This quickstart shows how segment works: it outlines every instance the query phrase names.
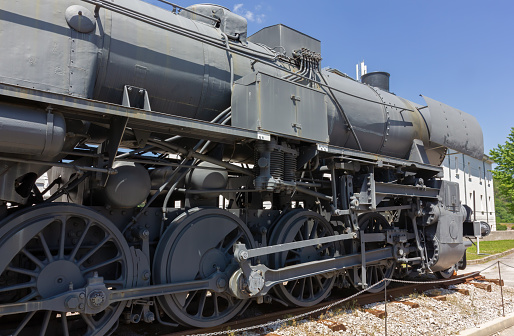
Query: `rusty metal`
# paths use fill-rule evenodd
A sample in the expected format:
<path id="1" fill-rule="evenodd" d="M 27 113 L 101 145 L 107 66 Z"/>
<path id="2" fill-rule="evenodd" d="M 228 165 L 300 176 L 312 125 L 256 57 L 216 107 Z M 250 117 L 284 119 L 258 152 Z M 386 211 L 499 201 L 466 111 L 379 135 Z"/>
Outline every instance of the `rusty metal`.
<path id="1" fill-rule="evenodd" d="M 171 333 L 163 334 L 158 334 L 164 336 L 178 336 L 202 334 L 226 330 L 231 330 L 258 325 L 269 321 L 273 321 L 287 316 L 303 314 L 323 307 L 331 303 L 339 301 L 340 298 L 331 300 L 309 307 L 295 308 L 283 310 L 279 307 L 275 309 L 281 309 L 281 310 L 243 319 L 236 319 L 224 324 L 211 328 L 193 329 L 189 329 Z M 417 293 L 443 286 L 454 285 L 474 280 L 477 276 L 473 272 L 459 276 L 458 279 L 436 283 L 422 283 L 410 284 L 395 288 L 389 288 L 386 296 L 390 299 L 396 297 L 407 296 L 413 293 Z M 376 302 L 382 301 L 384 297 L 384 293 L 381 292 L 377 293 L 359 295 L 355 301 L 357 307 L 362 306 Z M 123 335 L 129 327 L 121 326 L 114 335 Z M 314 319 L 326 312 L 322 311 L 311 315 Z M 266 311 L 270 311 L 269 306 L 266 306 Z M 149 335 L 145 330 L 144 334 Z M 135 336 L 143 335 L 142 333 Z"/>

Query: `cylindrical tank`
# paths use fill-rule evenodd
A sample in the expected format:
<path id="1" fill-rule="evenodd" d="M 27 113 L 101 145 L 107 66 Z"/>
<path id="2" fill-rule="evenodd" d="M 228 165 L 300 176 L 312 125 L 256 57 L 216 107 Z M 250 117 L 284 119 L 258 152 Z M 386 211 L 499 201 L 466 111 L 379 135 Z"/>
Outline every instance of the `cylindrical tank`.
<path id="1" fill-rule="evenodd" d="M 235 80 L 254 72 L 262 72 L 281 78 L 286 72 L 238 54 L 232 54 L 232 67 L 230 52 L 193 38 L 187 31 L 200 34 L 219 46 L 224 47 L 226 35 L 215 25 L 191 19 L 138 0 L 123 0 L 123 6 L 185 32 L 170 31 L 103 8 L 94 16 L 96 6 L 79 1 L 57 0 L 39 1 L 35 5 L 33 1 L 17 2 L 5 2 L 2 10 L 13 13 L 9 20 L 17 20 L 21 17 L 34 17 L 35 21 L 21 21 L 17 24 L 3 26 L 4 33 L 0 35 L 0 44 L 10 46 L 3 66 L 0 65 L 0 76 L 9 83 L 85 97 L 121 105 L 124 85 L 129 85 L 145 89 L 148 93 L 152 110 L 202 120 L 210 120 L 231 104 L 231 76 Z M 420 139 L 429 148 L 429 125 L 412 103 L 375 87 L 386 89 L 385 81 L 387 73 L 371 73 L 364 77 L 369 86 L 324 70 L 324 75 L 353 127 L 361 149 L 368 152 L 403 158 L 407 158 L 414 139 Z M 331 93 L 326 91 L 330 144 L 355 149 L 359 147 Z M 250 42 L 246 43 L 244 39 L 230 45 L 249 54 L 256 54 L 273 59 L 274 55 L 270 48 Z M 91 21 L 95 17 L 96 23 L 88 21 L 86 26 L 75 23 L 79 11 Z M 37 22 L 42 22 L 53 29 L 45 29 Z M 429 116 L 428 108 L 420 112 Z M 278 59 L 275 64 L 287 66 Z M 247 32 L 229 37 L 244 36 Z M 375 83 L 374 78 L 382 78 Z M 14 38 L 21 35 L 27 38 Z M 230 26 L 224 21 L 224 27 Z"/>
<path id="2" fill-rule="evenodd" d="M 381 89 L 385 91 L 389 92 L 389 82 L 390 74 L 386 72 L 371 72 L 366 74 L 362 75 L 361 80 L 362 83 L 370 85 Z"/>
<path id="3" fill-rule="evenodd" d="M 346 114 L 356 134 L 362 149 L 367 152 L 376 153 L 395 157 L 406 158 L 409 153 L 414 139 L 421 139 L 425 144 L 429 144 L 429 133 L 426 125 L 420 113 L 414 108 L 415 104 L 390 93 L 365 85 L 354 80 L 331 72 L 323 70 L 323 74 L 329 85 L 337 89 L 332 91 Z M 358 149 L 357 142 L 348 128 L 342 113 L 331 99 L 331 95 L 327 93 L 330 143 L 337 146 Z"/>
<path id="4" fill-rule="evenodd" d="M 151 186 L 151 181 L 147 170 L 141 165 L 137 163 L 118 161 L 112 166 L 117 170 L 117 174 L 111 175 L 108 180 L 103 192 L 106 202 L 111 206 L 117 208 L 131 208 L 143 203 L 150 192 Z"/>
<path id="5" fill-rule="evenodd" d="M 37 156 L 38 159 L 52 157 L 56 155 L 63 149 L 66 133 L 66 126 L 65 121 L 62 115 L 41 110 L 23 107 L 16 105 L 2 103 L 0 106 L 0 152 Z"/>
<path id="6" fill-rule="evenodd" d="M 105 29 L 109 38 L 104 38 L 104 44 L 101 51 L 100 68 L 94 95 L 95 99 L 117 103 L 121 102 L 123 85 L 130 85 L 146 89 L 150 98 L 152 109 L 163 112 L 203 120 L 210 120 L 219 112 L 230 106 L 230 84 L 231 72 L 228 52 L 224 50 L 179 34 L 146 24 L 123 15 L 102 10 Z M 220 30 L 204 22 L 195 21 L 141 1 L 127 0 L 122 4 L 149 16 L 188 30 L 202 34 L 216 41 L 220 46 L 224 46 L 223 35 Z M 248 58 L 233 54 L 234 74 L 235 80 L 253 71 Z M 271 52 L 263 47 L 249 42 L 245 47 L 248 52 L 257 51 L 273 56 Z M 256 68 L 263 67 L 260 63 Z"/>

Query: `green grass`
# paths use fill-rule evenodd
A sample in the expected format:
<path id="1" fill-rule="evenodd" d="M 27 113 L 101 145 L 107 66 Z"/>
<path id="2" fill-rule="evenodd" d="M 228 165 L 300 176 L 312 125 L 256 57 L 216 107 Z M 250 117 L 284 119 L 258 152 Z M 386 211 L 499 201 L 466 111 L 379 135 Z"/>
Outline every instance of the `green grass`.
<path id="1" fill-rule="evenodd" d="M 475 244 L 467 249 L 467 260 L 473 260 L 483 258 L 489 255 L 500 253 L 510 249 L 514 249 L 514 240 L 502 240 L 498 241 L 480 241 L 480 255 L 477 255 L 477 250 Z"/>

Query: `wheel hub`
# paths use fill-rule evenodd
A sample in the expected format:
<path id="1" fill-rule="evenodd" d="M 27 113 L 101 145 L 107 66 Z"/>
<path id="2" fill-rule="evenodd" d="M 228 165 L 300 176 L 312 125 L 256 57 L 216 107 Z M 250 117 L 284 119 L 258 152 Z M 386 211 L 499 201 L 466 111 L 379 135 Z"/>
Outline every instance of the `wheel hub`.
<path id="1" fill-rule="evenodd" d="M 202 277 L 206 278 L 218 270 L 222 272 L 225 270 L 227 263 L 225 254 L 221 251 L 215 248 L 212 248 L 205 253 L 202 257 L 200 264 L 200 273 Z"/>
<path id="2" fill-rule="evenodd" d="M 45 266 L 38 276 L 37 279 L 37 290 L 43 298 L 48 298 L 61 293 L 68 291 L 71 284 L 75 288 L 82 288 L 86 283 L 86 281 L 82 275 L 80 269 L 72 262 L 65 260 L 57 260 Z"/>

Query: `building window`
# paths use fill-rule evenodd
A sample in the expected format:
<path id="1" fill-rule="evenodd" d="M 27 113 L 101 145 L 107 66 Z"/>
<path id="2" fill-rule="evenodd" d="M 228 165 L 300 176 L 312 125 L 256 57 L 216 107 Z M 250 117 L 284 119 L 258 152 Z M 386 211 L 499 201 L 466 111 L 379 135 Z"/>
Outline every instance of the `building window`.
<path id="1" fill-rule="evenodd" d="M 457 156 L 453 157 L 455 158 L 455 167 L 454 165 L 455 171 L 455 175 L 458 179 L 459 175 L 459 171 L 458 158 Z"/>
<path id="2" fill-rule="evenodd" d="M 482 167 L 479 166 L 478 168 L 479 172 L 479 183 L 482 184 Z"/>

